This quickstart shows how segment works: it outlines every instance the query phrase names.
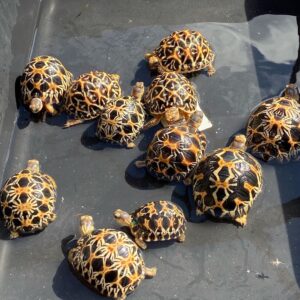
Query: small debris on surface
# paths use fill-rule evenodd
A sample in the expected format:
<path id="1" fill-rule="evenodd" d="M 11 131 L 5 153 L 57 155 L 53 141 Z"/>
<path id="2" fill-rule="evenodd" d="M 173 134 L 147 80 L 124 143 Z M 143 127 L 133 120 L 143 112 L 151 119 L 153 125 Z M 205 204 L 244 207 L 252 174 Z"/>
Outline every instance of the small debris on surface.
<path id="1" fill-rule="evenodd" d="M 64 202 L 64 197 L 61 197 L 61 202 Z"/>
<path id="2" fill-rule="evenodd" d="M 262 272 L 257 272 L 256 274 L 256 278 L 260 279 L 264 279 L 262 280 L 266 279 L 270 278 L 270 277 L 266 275 Z"/>
<path id="3" fill-rule="evenodd" d="M 278 259 L 277 257 L 276 260 L 271 261 L 271 263 L 272 265 L 277 267 L 282 264 L 285 264 Z"/>

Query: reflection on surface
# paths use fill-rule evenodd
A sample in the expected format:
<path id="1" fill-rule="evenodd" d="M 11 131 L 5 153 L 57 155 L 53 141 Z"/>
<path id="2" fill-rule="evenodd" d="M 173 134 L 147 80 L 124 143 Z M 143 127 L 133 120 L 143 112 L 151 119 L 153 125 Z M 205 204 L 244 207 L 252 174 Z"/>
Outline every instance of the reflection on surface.
<path id="1" fill-rule="evenodd" d="M 297 16 L 298 35 L 298 41 L 299 45 L 298 48 L 298 55 L 294 65 L 292 73 L 290 79 L 290 83 L 296 83 L 297 81 L 297 73 L 299 72 L 300 66 L 300 16 Z M 298 85 L 300 83 L 299 81 Z"/>

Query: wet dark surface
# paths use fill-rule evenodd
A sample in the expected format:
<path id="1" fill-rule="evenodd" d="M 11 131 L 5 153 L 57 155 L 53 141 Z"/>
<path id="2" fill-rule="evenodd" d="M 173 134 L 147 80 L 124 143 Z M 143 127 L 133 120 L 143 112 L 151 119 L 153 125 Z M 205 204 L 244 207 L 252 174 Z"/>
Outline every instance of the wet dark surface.
<path id="1" fill-rule="evenodd" d="M 209 151 L 226 144 L 230 137 L 243 129 L 249 112 L 259 101 L 278 94 L 291 79 L 297 79 L 297 60 L 299 44 L 296 8 L 286 5 L 259 5 L 259 1 L 146 1 L 57 1 L 0 2 L 0 33 L 3 46 L 0 50 L 1 72 L 0 164 L 3 180 L 25 166 L 27 160 L 31 158 L 39 159 L 43 170 L 55 178 L 58 186 L 57 220 L 40 234 L 10 241 L 4 229 L 0 230 L 0 299 L 102 299 L 80 283 L 69 270 L 61 248 L 61 241 L 66 237 L 77 232 L 79 214 L 93 214 L 97 227 L 120 228 L 113 222 L 112 213 L 116 208 L 132 210 L 148 201 L 163 199 L 173 201 L 181 206 L 189 220 L 186 243 L 153 244 L 143 253 L 147 265 L 159 267 L 156 278 L 144 281 L 129 299 L 300 299 L 300 260 L 299 219 L 300 215 L 299 164 L 293 163 L 280 166 L 263 164 L 264 188 L 249 215 L 248 225 L 244 228 L 195 217 L 188 209 L 193 208 L 190 191 L 182 184 L 164 184 L 150 177 L 142 170 L 136 170 L 132 163 L 143 155 L 155 129 L 140 137 L 136 149 L 128 150 L 98 142 L 93 135 L 95 126 L 93 122 L 62 130 L 65 117 L 48 118 L 46 123 L 33 122 L 22 105 L 17 112 L 15 93 L 16 80 L 29 57 L 43 54 L 56 55 L 75 76 L 94 68 L 120 74 L 124 93 L 128 94 L 136 81 L 144 81 L 147 86 L 151 80 L 151 75 L 143 58 L 144 53 L 154 48 L 162 37 L 177 29 L 186 28 L 201 30 L 216 50 L 216 75 L 209 79 L 204 73 L 190 79 L 196 84 L 201 98 L 201 106 L 213 124 L 213 128 L 206 131 Z M 277 266 L 271 263 L 277 259 L 282 263 Z"/>

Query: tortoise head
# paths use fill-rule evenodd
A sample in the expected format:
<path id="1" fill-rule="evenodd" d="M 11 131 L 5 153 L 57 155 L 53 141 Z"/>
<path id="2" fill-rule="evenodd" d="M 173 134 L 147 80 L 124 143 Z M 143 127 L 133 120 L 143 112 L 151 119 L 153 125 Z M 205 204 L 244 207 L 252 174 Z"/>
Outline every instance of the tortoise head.
<path id="1" fill-rule="evenodd" d="M 148 53 L 145 55 L 145 59 L 148 61 L 149 65 L 149 68 L 152 70 L 154 70 L 158 68 L 159 64 L 159 60 L 157 56 L 153 53 Z"/>
<path id="2" fill-rule="evenodd" d="M 196 132 L 199 127 L 201 124 L 203 120 L 203 112 L 201 111 L 195 111 L 190 117 L 189 121 L 189 125 L 192 131 L 195 132 Z"/>
<path id="3" fill-rule="evenodd" d="M 34 98 L 30 101 L 29 107 L 32 113 L 36 113 L 35 114 L 40 112 L 43 108 L 43 103 L 41 99 L 36 97 Z"/>
<path id="4" fill-rule="evenodd" d="M 181 116 L 180 115 L 180 111 L 178 107 L 171 107 L 167 109 L 166 108 L 165 115 L 165 120 L 169 123 L 167 124 L 171 125 L 175 123 L 180 120 Z"/>
<path id="5" fill-rule="evenodd" d="M 135 82 L 137 83 L 133 86 L 131 94 L 132 97 L 136 98 L 136 100 L 141 101 L 142 98 L 144 94 L 144 83 L 142 82 Z"/>
<path id="6" fill-rule="evenodd" d="M 232 148 L 243 150 L 246 150 L 246 139 L 245 135 L 241 134 L 234 136 L 233 140 L 230 145 L 231 149 Z"/>
<path id="7" fill-rule="evenodd" d="M 124 211 L 120 209 L 118 209 L 114 211 L 114 217 L 116 221 L 119 225 L 129 227 L 131 226 L 131 222 L 132 220 L 131 215 Z"/>
<path id="8" fill-rule="evenodd" d="M 81 236 L 83 236 L 91 234 L 94 230 L 94 224 L 93 217 L 88 215 L 82 215 L 80 218 L 80 230 Z"/>
<path id="9" fill-rule="evenodd" d="M 284 92 L 284 95 L 286 98 L 293 99 L 299 102 L 299 90 L 297 85 L 295 84 L 290 84 L 286 85 Z"/>
<path id="10" fill-rule="evenodd" d="M 40 171 L 40 167 L 39 162 L 38 160 L 32 159 L 33 160 L 28 160 L 27 165 L 27 169 L 33 172 L 38 172 Z"/>

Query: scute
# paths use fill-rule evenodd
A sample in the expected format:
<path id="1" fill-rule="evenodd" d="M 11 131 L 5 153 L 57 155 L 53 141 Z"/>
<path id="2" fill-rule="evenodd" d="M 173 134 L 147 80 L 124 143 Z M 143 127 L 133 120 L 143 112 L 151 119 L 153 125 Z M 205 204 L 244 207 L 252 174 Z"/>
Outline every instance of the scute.
<path id="1" fill-rule="evenodd" d="M 43 103 L 54 104 L 62 105 L 68 89 L 71 83 L 73 76 L 70 72 L 65 69 L 65 68 L 59 60 L 53 57 L 49 56 L 39 56 L 32 59 L 26 66 L 22 75 L 21 80 L 21 89 L 23 96 L 23 100 L 25 105 L 29 105 L 32 98 L 37 97 L 41 98 Z"/>

